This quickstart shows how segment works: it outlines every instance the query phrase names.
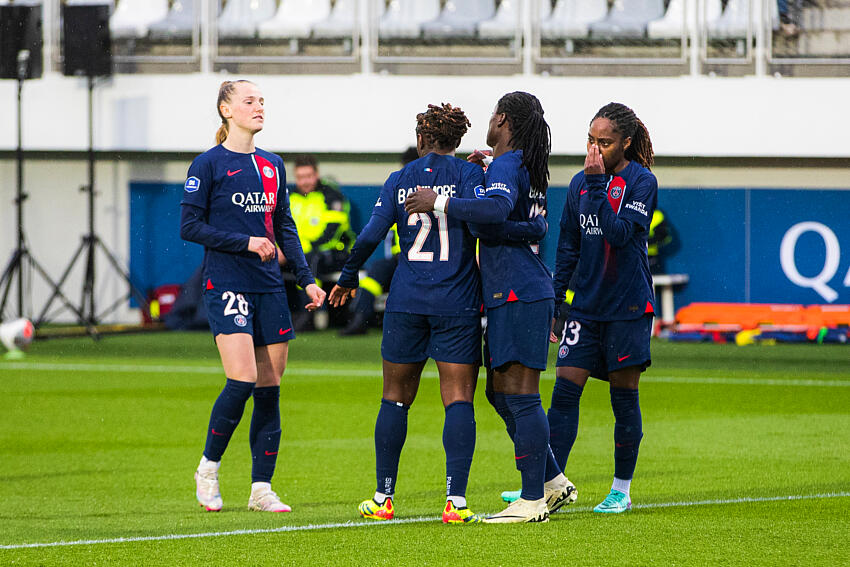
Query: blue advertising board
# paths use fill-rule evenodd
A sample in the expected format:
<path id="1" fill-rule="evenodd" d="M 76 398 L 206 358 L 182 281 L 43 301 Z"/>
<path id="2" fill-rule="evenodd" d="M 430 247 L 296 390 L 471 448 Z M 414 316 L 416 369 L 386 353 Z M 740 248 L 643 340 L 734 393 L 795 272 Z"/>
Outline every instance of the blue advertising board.
<path id="1" fill-rule="evenodd" d="M 666 260 L 667 272 L 688 274 L 690 282 L 676 289 L 676 306 L 698 301 L 758 302 L 815 304 L 850 302 L 850 190 L 790 189 L 662 188 L 659 192 L 659 204 L 672 224 L 677 238 L 676 251 Z M 202 261 L 202 248 L 179 240 L 179 203 L 182 196 L 182 184 L 130 183 L 131 274 L 144 290 L 163 284 L 183 282 Z M 342 186 L 341 190 L 351 202 L 351 223 L 354 231 L 359 232 L 368 220 L 380 190 L 380 186 Z M 541 252 L 547 264 L 553 269 L 559 222 L 566 195 L 566 187 L 550 187 L 548 195 L 550 229 L 541 245 Z"/>

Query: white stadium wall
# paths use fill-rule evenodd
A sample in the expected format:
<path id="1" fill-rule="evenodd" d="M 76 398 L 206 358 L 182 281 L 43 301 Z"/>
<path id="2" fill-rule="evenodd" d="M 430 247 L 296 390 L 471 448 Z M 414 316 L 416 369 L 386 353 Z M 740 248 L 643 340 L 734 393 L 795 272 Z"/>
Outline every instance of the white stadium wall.
<path id="1" fill-rule="evenodd" d="M 573 155 L 583 152 L 587 121 L 602 104 L 615 100 L 630 104 L 650 127 L 657 153 L 666 156 L 703 156 L 850 157 L 850 114 L 845 110 L 850 99 L 850 80 L 759 77 L 729 78 L 696 77 L 650 78 L 577 78 L 536 76 L 468 77 L 352 75 L 348 76 L 249 76 L 261 86 L 267 100 L 267 126 L 260 143 L 283 151 L 362 152 L 394 152 L 410 142 L 414 116 L 429 103 L 450 102 L 466 109 L 473 125 L 460 149 L 467 150 L 483 144 L 488 116 L 500 94 L 513 90 L 526 90 L 540 97 L 553 131 L 553 153 Z M 218 119 L 214 108 L 217 88 L 224 75 L 118 75 L 98 86 L 95 93 L 95 145 L 100 150 L 196 151 L 208 147 Z M 87 145 L 86 80 L 50 74 L 39 80 L 27 81 L 24 87 L 24 146 L 32 150 L 84 150 Z M 14 114 L 15 82 L 1 81 L 0 100 L 5 100 L 9 127 L 0 130 L 0 151 L 15 148 Z"/>
<path id="2" fill-rule="evenodd" d="M 645 79 L 522 77 L 500 78 L 371 76 L 252 76 L 265 92 L 268 119 L 258 144 L 287 157 L 296 152 L 335 153 L 322 161 L 321 170 L 345 184 L 379 185 L 396 165 L 395 156 L 413 141 L 414 116 L 429 103 L 450 102 L 466 109 L 473 124 L 460 151 L 483 147 L 488 116 L 501 93 L 521 89 L 538 94 L 553 132 L 553 154 L 569 158 L 554 161 L 551 184 L 564 186 L 580 165 L 588 120 L 601 105 L 614 99 L 632 105 L 650 128 L 656 153 L 664 159 L 655 170 L 662 187 L 792 187 L 850 189 L 850 111 L 850 79 L 724 78 L 696 77 Z M 95 91 L 95 147 L 99 153 L 97 169 L 97 232 L 125 266 L 129 256 L 129 185 L 130 181 L 183 182 L 190 155 L 210 147 L 218 121 L 214 106 L 217 88 L 224 75 L 117 76 L 101 83 Z M 53 278 L 59 278 L 86 230 L 86 202 L 78 188 L 86 183 L 87 105 L 85 81 L 51 74 L 24 84 L 25 189 L 30 196 L 25 205 L 25 228 L 32 253 Z M 0 131 L 0 262 L 6 263 L 15 246 L 15 83 L 0 80 L 0 100 L 6 101 L 7 126 Z M 123 281 L 98 257 L 96 297 L 103 308 L 125 293 Z M 30 313 L 40 311 L 49 289 L 33 276 Z M 63 289 L 78 303 L 83 268 L 80 261 Z M 107 322 L 138 322 L 139 313 L 123 305 Z M 73 320 L 67 312 L 58 314 L 59 321 Z M 798 158 L 834 158 L 809 163 Z"/>

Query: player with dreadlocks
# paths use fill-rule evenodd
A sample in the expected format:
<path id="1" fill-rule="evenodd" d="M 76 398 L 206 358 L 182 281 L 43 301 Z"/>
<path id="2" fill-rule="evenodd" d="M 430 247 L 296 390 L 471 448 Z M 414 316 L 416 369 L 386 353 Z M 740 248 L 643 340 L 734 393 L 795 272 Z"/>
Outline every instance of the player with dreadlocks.
<path id="1" fill-rule="evenodd" d="M 650 365 L 650 335 L 655 302 L 647 254 L 647 236 L 657 200 L 657 180 L 649 169 L 653 163 L 653 152 L 648 130 L 632 109 L 620 103 L 610 103 L 601 108 L 590 123 L 585 166 L 571 181 L 561 222 L 554 281 L 557 307 L 570 309 L 561 335 L 557 362 L 556 381 L 548 417 L 551 434 L 550 444 L 558 465 L 563 470 L 577 434 L 580 396 L 590 375 L 610 382 L 610 402 L 615 416 L 614 480 L 610 493 L 593 511 L 604 513 L 621 513 L 631 508 L 630 487 L 643 434 L 638 392 L 639 375 Z"/>
<path id="2" fill-rule="evenodd" d="M 487 144 L 493 148 L 494 159 L 487 169 L 485 188 L 470 199 L 434 195 L 432 191 L 420 191 L 407 198 L 407 212 L 434 210 L 453 218 L 470 222 L 473 233 L 480 237 L 480 265 L 487 322 L 485 360 L 488 367 L 487 397 L 505 423 L 508 432 L 514 442 L 515 462 L 522 478 L 521 496 L 503 511 L 484 520 L 495 523 L 546 522 L 550 513 L 569 501 L 571 484 L 557 467 L 548 446 L 549 428 L 539 395 L 539 375 L 546 367 L 554 297 L 551 274 L 540 257 L 536 240 L 520 242 L 508 237 L 505 221 L 541 221 L 546 208 L 550 131 L 540 101 L 528 92 L 511 92 L 499 100 L 489 122 Z"/>
<path id="3" fill-rule="evenodd" d="M 443 513 L 444 523 L 476 523 L 482 519 L 467 507 L 465 494 L 475 443 L 473 399 L 481 359 L 480 342 L 480 276 L 475 260 L 475 240 L 466 223 L 439 212 L 406 214 L 404 200 L 420 186 L 432 188 L 444 195 L 474 198 L 475 192 L 483 190 L 484 176 L 481 168 L 453 156 L 470 124 L 462 109 L 443 103 L 417 115 L 416 136 L 419 158 L 389 176 L 374 207 L 371 218 L 358 237 L 340 277 L 328 300 L 337 308 L 353 297 L 358 284 L 358 271 L 386 235 L 392 224 L 397 224 L 401 251 L 389 292 L 384 316 L 382 345 L 383 369 L 383 394 L 375 428 L 377 488 L 374 497 L 359 504 L 361 516 L 383 521 L 394 517 L 394 498 L 399 459 L 406 436 L 408 411 L 415 398 L 426 359 L 434 358 L 439 372 L 441 397 L 445 408 L 443 442 L 446 454 L 447 501 Z M 515 227 L 518 233 L 539 231 L 540 225 L 524 222 Z"/>

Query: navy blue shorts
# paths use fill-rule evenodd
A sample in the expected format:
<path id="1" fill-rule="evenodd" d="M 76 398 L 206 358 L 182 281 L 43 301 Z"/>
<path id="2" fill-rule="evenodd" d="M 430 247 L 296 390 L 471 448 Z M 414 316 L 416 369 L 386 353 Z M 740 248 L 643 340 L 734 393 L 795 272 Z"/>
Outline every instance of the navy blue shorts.
<path id="1" fill-rule="evenodd" d="M 389 362 L 401 364 L 420 362 L 429 358 L 441 362 L 481 365 L 481 325 L 479 316 L 445 316 L 414 314 L 398 312 L 385 312 L 383 320 L 383 337 L 381 349 L 383 359 Z"/>
<path id="2" fill-rule="evenodd" d="M 593 377 L 607 380 L 607 373 L 632 366 L 640 366 L 642 372 L 651 364 L 650 347 L 650 340 L 652 328 L 652 315 L 646 315 L 637 319 L 622 321 L 593 321 L 584 319 L 569 317 L 563 330 L 558 352 L 557 367 L 575 367 L 589 370 Z"/>
<path id="3" fill-rule="evenodd" d="M 285 292 L 281 291 L 265 293 L 245 293 L 213 289 L 204 291 L 204 300 L 213 335 L 244 333 L 252 335 L 255 347 L 288 341 L 295 338 Z"/>
<path id="4" fill-rule="evenodd" d="M 509 362 L 518 362 L 525 367 L 542 370 L 546 370 L 549 346 L 549 337 L 554 309 L 552 299 L 526 303 L 519 301 L 506 303 L 498 307 L 487 310 L 484 359 L 487 368 L 497 368 Z"/>

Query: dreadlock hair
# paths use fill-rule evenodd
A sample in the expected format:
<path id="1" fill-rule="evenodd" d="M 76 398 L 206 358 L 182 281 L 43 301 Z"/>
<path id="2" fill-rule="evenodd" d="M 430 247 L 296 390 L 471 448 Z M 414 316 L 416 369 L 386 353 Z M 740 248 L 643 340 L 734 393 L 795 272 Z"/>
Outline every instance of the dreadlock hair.
<path id="1" fill-rule="evenodd" d="M 526 168 L 530 176 L 531 187 L 545 195 L 548 185 L 549 177 L 548 160 L 551 149 L 551 130 L 544 117 L 544 111 L 540 102 L 535 96 L 526 92 L 516 91 L 504 95 L 497 103 L 496 113 L 505 113 L 511 129 L 511 137 L 509 142 L 512 148 L 523 151 L 522 165 Z"/>
<path id="2" fill-rule="evenodd" d="M 648 169 L 654 164 L 654 155 L 651 141 L 648 130 L 644 124 L 636 115 L 632 109 L 620 103 L 611 102 L 600 109 L 594 117 L 591 123 L 598 118 L 606 118 L 612 122 L 616 131 L 620 132 L 624 138 L 631 137 L 630 145 L 625 152 L 625 158 L 631 161 L 635 161 L 644 167 Z"/>
<path id="3" fill-rule="evenodd" d="M 471 124 L 465 114 L 460 107 L 454 107 L 446 102 L 439 106 L 429 104 L 426 112 L 417 114 L 416 118 L 417 122 L 416 133 L 424 138 L 429 143 L 439 148 L 453 150 L 458 147 L 462 138 L 467 131 Z"/>
<path id="4" fill-rule="evenodd" d="M 234 81 L 225 81 L 221 83 L 219 90 L 216 107 L 222 122 L 215 135 L 215 140 L 217 145 L 222 143 L 226 140 L 229 130 L 227 119 L 223 115 L 221 111 L 221 104 L 225 102 L 229 103 L 238 83 L 251 83 L 251 81 L 241 79 Z"/>

